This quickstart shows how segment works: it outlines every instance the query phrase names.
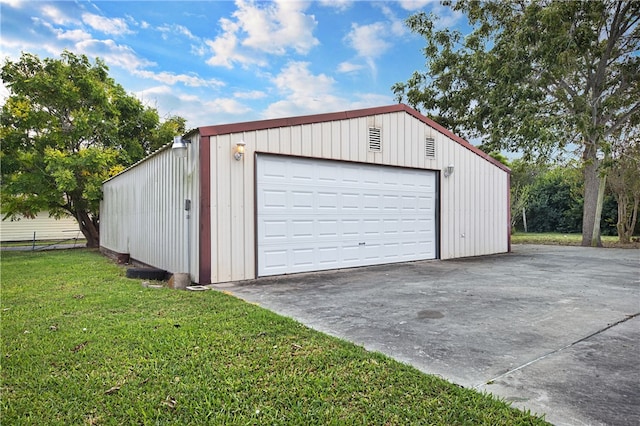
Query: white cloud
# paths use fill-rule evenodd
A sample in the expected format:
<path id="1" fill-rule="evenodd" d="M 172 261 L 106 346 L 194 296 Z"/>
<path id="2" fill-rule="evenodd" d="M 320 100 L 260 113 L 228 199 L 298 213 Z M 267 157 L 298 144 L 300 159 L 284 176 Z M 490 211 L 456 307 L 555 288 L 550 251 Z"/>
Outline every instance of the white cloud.
<path id="1" fill-rule="evenodd" d="M 366 25 L 360 25 L 356 23 L 352 23 L 352 29 L 346 37 L 348 42 L 356 51 L 359 56 L 366 58 L 375 58 L 380 56 L 386 52 L 392 45 L 384 39 L 385 32 L 386 28 L 384 24 L 380 22 Z"/>
<path id="2" fill-rule="evenodd" d="M 299 54 L 306 54 L 320 42 L 312 35 L 317 23 L 315 17 L 304 13 L 309 4 L 304 2 L 295 2 L 282 0 L 271 3 L 259 3 L 251 1 L 237 0 L 236 4 L 238 8 L 233 14 L 234 20 L 222 17 L 219 22 L 223 34 L 207 42 L 214 55 L 207 61 L 207 64 L 232 68 L 235 62 L 245 65 L 254 64 L 265 65 L 266 61 L 257 57 L 259 53 L 265 54 L 284 55 L 287 51 L 292 50 Z"/>
<path id="3" fill-rule="evenodd" d="M 170 85 L 174 85 L 180 83 L 190 87 L 217 87 L 224 86 L 224 83 L 218 80 L 213 79 L 207 80 L 194 75 L 176 74 L 168 72 L 162 72 L 156 73 L 146 70 L 137 69 L 132 71 L 132 73 L 143 78 L 150 79 Z"/>
<path id="4" fill-rule="evenodd" d="M 266 97 L 267 95 L 266 93 L 262 91 L 255 90 L 253 91 L 245 91 L 235 92 L 233 95 L 234 98 L 243 99 L 247 99 L 251 100 L 262 99 Z"/>
<path id="5" fill-rule="evenodd" d="M 17 8 L 15 9 L 20 8 L 26 3 L 24 1 L 20 0 L 0 0 L 0 4 L 10 6 L 8 7 Z"/>
<path id="6" fill-rule="evenodd" d="M 353 3 L 353 0 L 320 0 L 319 2 L 322 6 L 335 8 L 336 9 L 340 11 L 345 11 L 350 8 Z"/>
<path id="7" fill-rule="evenodd" d="M 233 115 L 240 115 L 249 113 L 252 109 L 242 104 L 235 99 L 229 98 L 217 98 L 203 103 L 207 118 L 221 113 Z M 203 121 L 202 123 L 212 122 L 210 117 L 208 121 Z"/>
<path id="8" fill-rule="evenodd" d="M 432 13 L 439 18 L 435 24 L 438 29 L 446 28 L 455 27 L 458 23 L 464 16 L 460 11 L 454 11 L 451 7 L 440 5 L 442 4 L 438 3 L 432 8 Z"/>
<path id="9" fill-rule="evenodd" d="M 198 36 L 197 38 L 186 26 L 174 24 L 170 25 L 166 24 L 157 28 L 158 30 L 164 34 L 168 35 L 172 34 L 176 34 L 181 36 L 185 36 L 191 40 L 200 40 Z"/>
<path id="10" fill-rule="evenodd" d="M 408 30 L 405 25 L 403 20 L 399 19 L 395 13 L 387 4 L 381 3 L 373 3 L 380 9 L 386 20 L 376 22 L 367 24 L 352 23 L 351 30 L 344 38 L 345 42 L 355 50 L 357 57 L 361 59 L 371 71 L 375 79 L 377 72 L 376 60 L 387 52 L 407 34 Z M 357 66 L 356 61 L 351 61 L 340 63 L 339 72 L 353 72 L 365 67 L 363 65 Z"/>
<path id="11" fill-rule="evenodd" d="M 271 104 L 262 114 L 264 118 L 271 118 L 325 112 L 342 108 L 345 104 L 345 100 L 333 95 L 335 80 L 324 74 L 314 75 L 308 70 L 309 62 L 289 62 L 272 81 L 278 90 L 284 97 L 284 99 Z"/>
<path id="12" fill-rule="evenodd" d="M 82 41 L 76 44 L 74 49 L 91 57 L 100 57 L 110 66 L 114 65 L 129 70 L 142 69 L 156 64 L 138 56 L 129 46 L 120 45 L 111 40 L 99 40 L 93 39 Z"/>
<path id="13" fill-rule="evenodd" d="M 94 29 L 110 35 L 117 35 L 132 34 L 133 32 L 129 28 L 125 20 L 121 18 L 106 18 L 102 16 L 90 13 L 82 13 L 82 21 Z"/>
<path id="14" fill-rule="evenodd" d="M 58 32 L 58 39 L 63 40 L 69 40 L 73 42 L 78 42 L 91 39 L 92 35 L 83 30 L 79 29 L 65 31 L 65 30 L 58 29 L 54 31 Z"/>
<path id="15" fill-rule="evenodd" d="M 390 29 L 393 35 L 397 36 L 401 36 L 407 33 L 408 30 L 403 20 L 397 17 L 395 13 L 393 12 L 391 8 L 384 4 L 382 4 L 380 8 L 384 15 L 389 21 Z"/>
<path id="16" fill-rule="evenodd" d="M 223 30 L 223 34 L 214 40 L 207 40 L 206 43 L 215 54 L 205 62 L 213 66 L 222 66 L 231 69 L 234 62 L 238 62 L 242 64 L 249 64 L 256 63 L 262 65 L 266 63 L 250 55 L 241 54 L 238 48 L 238 38 L 235 33 L 239 30 L 239 25 L 226 18 L 221 18 L 219 22 Z"/>
<path id="17" fill-rule="evenodd" d="M 209 51 L 206 44 L 192 44 L 189 52 L 196 56 L 202 57 L 206 56 Z"/>
<path id="18" fill-rule="evenodd" d="M 364 66 L 360 64 L 358 64 L 351 62 L 346 61 L 339 64 L 337 71 L 341 73 L 349 73 L 353 72 L 358 71 L 364 68 Z"/>
<path id="19" fill-rule="evenodd" d="M 420 9 L 422 9 L 429 4 L 433 4 L 435 0 L 402 0 L 398 2 L 402 8 L 409 11 L 416 11 Z"/>
<path id="20" fill-rule="evenodd" d="M 314 75 L 308 69 L 310 62 L 305 62 L 293 61 L 288 63 L 272 81 L 280 92 L 290 96 L 309 99 L 317 94 L 331 91 L 336 80 L 324 74 Z"/>
<path id="21" fill-rule="evenodd" d="M 250 108 L 233 98 L 212 98 L 185 93 L 165 85 L 148 88 L 134 94 L 146 104 L 157 109 L 161 117 L 173 116 L 177 115 L 183 117 L 187 120 L 187 128 L 205 125 L 222 124 L 243 120 L 251 112 Z"/>
<path id="22" fill-rule="evenodd" d="M 292 48 L 298 53 L 304 54 L 320 43 L 313 35 L 313 30 L 317 24 L 314 16 L 304 14 L 304 10 L 309 6 L 305 3 L 282 0 L 269 4 L 259 4 L 265 7 L 260 7 L 254 2 L 249 3 L 242 1 L 237 2 L 239 8 L 234 14 L 240 23 L 243 30 L 249 35 L 241 44 L 264 52 L 281 55 L 285 53 L 288 48 Z"/>
<path id="23" fill-rule="evenodd" d="M 384 95 L 372 93 L 365 93 L 363 94 L 355 94 L 356 100 L 350 103 L 349 109 L 355 109 L 375 107 L 383 105 L 389 105 L 397 102 L 389 95 Z"/>
<path id="24" fill-rule="evenodd" d="M 57 25 L 64 25 L 72 23 L 77 23 L 77 20 L 71 18 L 66 15 L 59 9 L 51 5 L 46 5 L 46 4 L 42 6 L 41 11 L 44 17 L 50 20 Z"/>
<path id="25" fill-rule="evenodd" d="M 391 95 L 381 95 L 373 93 L 359 93 L 351 94 L 348 100 L 337 94 L 336 83 L 334 79 L 324 74 L 315 75 L 310 72 L 308 62 L 290 62 L 280 72 L 277 76 L 273 77 L 272 81 L 282 96 L 282 99 L 269 105 L 261 114 L 263 118 L 274 118 L 331 112 L 370 107 L 394 103 Z"/>

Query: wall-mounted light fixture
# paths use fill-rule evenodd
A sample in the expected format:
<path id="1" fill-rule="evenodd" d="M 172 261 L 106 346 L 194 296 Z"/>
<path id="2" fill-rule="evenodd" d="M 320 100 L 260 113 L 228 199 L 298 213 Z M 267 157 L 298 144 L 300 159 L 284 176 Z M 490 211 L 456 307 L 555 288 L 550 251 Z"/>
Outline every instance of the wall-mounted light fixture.
<path id="1" fill-rule="evenodd" d="M 188 139 L 184 139 L 180 136 L 175 136 L 172 147 L 172 151 L 175 157 L 179 158 L 183 158 L 187 156 L 187 144 L 192 142 Z"/>
<path id="2" fill-rule="evenodd" d="M 237 161 L 241 160 L 243 156 L 245 151 L 245 147 L 246 143 L 242 140 L 238 142 L 237 141 L 234 152 L 234 157 Z"/>
<path id="3" fill-rule="evenodd" d="M 446 167 L 445 166 L 444 173 L 444 177 L 446 178 L 452 175 L 454 171 L 454 165 L 450 165 Z"/>

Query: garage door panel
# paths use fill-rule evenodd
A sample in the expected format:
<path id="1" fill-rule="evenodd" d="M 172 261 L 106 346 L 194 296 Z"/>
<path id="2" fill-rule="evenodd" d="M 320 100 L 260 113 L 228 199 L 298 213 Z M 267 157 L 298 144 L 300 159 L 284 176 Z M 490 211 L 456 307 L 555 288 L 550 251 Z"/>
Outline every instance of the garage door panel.
<path id="1" fill-rule="evenodd" d="M 305 184 L 314 180 L 313 169 L 310 169 L 303 164 L 294 163 L 290 163 L 287 169 L 282 169 L 286 172 L 283 174 L 288 177 L 288 181 L 292 183 L 297 183 L 304 182 Z M 282 166 L 277 161 L 273 162 L 279 167 Z"/>
<path id="2" fill-rule="evenodd" d="M 264 275 L 268 275 L 283 274 L 287 272 L 287 264 L 288 254 L 286 250 L 267 249 L 263 251 L 261 260 L 263 265 Z"/>
<path id="3" fill-rule="evenodd" d="M 317 224 L 318 238 L 334 238 L 338 237 L 338 219 L 319 219 L 316 223 Z"/>
<path id="4" fill-rule="evenodd" d="M 400 204 L 399 206 L 400 198 L 396 195 L 392 195 L 386 194 L 388 195 L 383 195 L 382 206 L 383 210 L 386 212 L 398 212 L 400 209 Z"/>
<path id="5" fill-rule="evenodd" d="M 290 222 L 292 231 L 290 236 L 294 239 L 309 238 L 314 238 L 314 221 L 310 219 L 304 220 L 293 220 Z"/>
<path id="6" fill-rule="evenodd" d="M 305 209 L 309 210 L 314 208 L 314 196 L 313 192 L 309 191 L 291 191 L 291 200 L 293 209 Z"/>
<path id="7" fill-rule="evenodd" d="M 356 193 L 352 193 L 344 192 L 340 194 L 340 198 L 342 202 L 341 207 L 344 210 L 349 210 L 356 211 L 360 209 L 360 196 Z"/>
<path id="8" fill-rule="evenodd" d="M 287 194 L 285 190 L 271 189 L 263 192 L 262 206 L 266 209 L 285 209 L 287 201 Z"/>
<path id="9" fill-rule="evenodd" d="M 261 276 L 413 260 L 435 258 L 435 173 L 430 171 L 395 168 L 365 164 L 344 163 L 330 160 L 316 160 L 281 156 L 259 155 L 257 163 L 257 187 L 258 275 Z"/>
<path id="10" fill-rule="evenodd" d="M 291 248 L 292 258 L 292 263 L 294 267 L 299 267 L 307 265 L 308 266 L 313 265 L 314 261 L 314 250 L 311 248 Z"/>
<path id="11" fill-rule="evenodd" d="M 342 219 L 341 222 L 341 235 L 344 237 L 356 237 L 360 235 L 360 221 L 357 219 Z"/>
<path id="12" fill-rule="evenodd" d="M 262 179 L 265 181 L 281 181 L 283 182 L 287 180 L 287 177 L 284 170 L 281 168 L 277 162 L 264 162 L 262 165 Z"/>
<path id="13" fill-rule="evenodd" d="M 338 202 L 339 197 L 337 193 L 333 192 L 323 192 L 317 192 L 317 202 L 318 200 L 317 208 L 324 213 L 327 212 L 328 215 L 330 212 L 337 213 L 339 205 Z"/>
<path id="14" fill-rule="evenodd" d="M 375 218 L 377 219 L 363 219 L 363 234 L 369 237 L 380 236 L 382 227 L 382 220 Z"/>
<path id="15" fill-rule="evenodd" d="M 340 260 L 339 256 L 340 252 L 337 246 L 328 246 L 326 247 L 318 247 L 318 253 L 319 263 L 323 265 L 338 265 Z"/>
<path id="16" fill-rule="evenodd" d="M 260 225 L 259 233 L 263 236 L 265 240 L 272 241 L 277 241 L 281 242 L 286 241 L 287 235 L 287 220 L 264 220 Z"/>
<path id="17" fill-rule="evenodd" d="M 340 169 L 340 170 L 337 174 L 334 167 L 333 173 L 340 175 L 340 180 L 341 184 L 346 185 L 348 188 L 360 182 L 361 175 L 362 173 L 359 167 L 351 165 L 344 164 Z"/>
<path id="18" fill-rule="evenodd" d="M 380 205 L 381 195 L 377 194 L 365 193 L 362 200 L 363 202 L 362 206 L 363 210 L 370 212 L 376 212 L 380 210 Z"/>

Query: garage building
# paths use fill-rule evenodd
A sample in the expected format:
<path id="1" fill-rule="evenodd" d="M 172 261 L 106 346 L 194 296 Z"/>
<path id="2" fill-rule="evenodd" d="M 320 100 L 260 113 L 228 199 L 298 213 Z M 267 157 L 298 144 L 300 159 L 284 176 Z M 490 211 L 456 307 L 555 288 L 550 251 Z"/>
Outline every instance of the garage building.
<path id="1" fill-rule="evenodd" d="M 480 150 L 408 106 L 396 105 L 326 114 L 201 127 L 194 130 L 104 183 L 100 219 L 102 251 L 130 257 L 134 261 L 175 273 L 188 273 L 193 281 L 202 284 L 246 280 L 264 276 L 430 259 L 446 259 L 506 252 L 510 251 L 509 169 Z"/>

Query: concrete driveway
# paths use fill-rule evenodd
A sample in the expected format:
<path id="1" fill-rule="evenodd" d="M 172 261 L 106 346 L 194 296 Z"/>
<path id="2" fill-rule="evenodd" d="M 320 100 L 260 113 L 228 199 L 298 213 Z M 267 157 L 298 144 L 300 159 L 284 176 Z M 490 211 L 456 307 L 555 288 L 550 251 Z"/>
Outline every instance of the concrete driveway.
<path id="1" fill-rule="evenodd" d="M 638 425 L 640 421 L 640 252 L 636 250 L 551 246 L 515 245 L 511 254 L 442 261 L 426 261 L 259 279 L 248 282 L 214 286 L 321 331 L 347 340 L 414 366 L 425 373 L 434 374 L 466 387 L 489 392 L 521 408 L 545 415 L 547 420 L 558 425 Z"/>

